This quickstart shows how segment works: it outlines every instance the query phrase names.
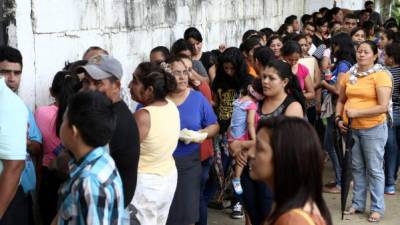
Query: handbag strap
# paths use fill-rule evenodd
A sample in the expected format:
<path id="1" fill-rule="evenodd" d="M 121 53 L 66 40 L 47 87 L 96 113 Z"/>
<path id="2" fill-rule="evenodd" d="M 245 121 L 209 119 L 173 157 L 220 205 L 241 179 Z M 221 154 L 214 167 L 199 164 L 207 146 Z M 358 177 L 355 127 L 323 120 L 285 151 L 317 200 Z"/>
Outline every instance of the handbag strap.
<path id="1" fill-rule="evenodd" d="M 309 225 L 316 225 L 315 223 L 309 214 L 300 209 L 292 209 L 294 210 L 290 210 L 294 213 L 301 216 L 302 217 L 306 220 Z"/>

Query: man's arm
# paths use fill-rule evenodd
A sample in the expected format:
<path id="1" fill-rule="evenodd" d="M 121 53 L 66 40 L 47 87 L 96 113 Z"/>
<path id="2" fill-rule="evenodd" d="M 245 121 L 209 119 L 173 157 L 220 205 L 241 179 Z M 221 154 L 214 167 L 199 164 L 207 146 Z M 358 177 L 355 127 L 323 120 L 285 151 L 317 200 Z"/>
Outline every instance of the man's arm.
<path id="1" fill-rule="evenodd" d="M 2 160 L 3 164 L 3 170 L 0 174 L 0 218 L 2 218 L 9 205 L 13 199 L 17 191 L 20 179 L 20 177 L 25 165 L 25 160 Z"/>

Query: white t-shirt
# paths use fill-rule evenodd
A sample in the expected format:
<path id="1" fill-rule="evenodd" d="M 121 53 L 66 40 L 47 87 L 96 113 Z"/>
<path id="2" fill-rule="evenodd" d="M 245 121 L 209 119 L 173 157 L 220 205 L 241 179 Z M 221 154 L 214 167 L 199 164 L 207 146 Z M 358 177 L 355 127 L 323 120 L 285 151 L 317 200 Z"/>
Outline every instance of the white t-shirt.
<path id="1" fill-rule="evenodd" d="M 27 137 L 28 115 L 28 111 L 26 106 L 18 96 L 7 87 L 5 81 L 4 77 L 0 76 L 0 175 L 3 169 L 3 165 L 2 160 L 25 160 L 27 152 L 26 153 Z"/>

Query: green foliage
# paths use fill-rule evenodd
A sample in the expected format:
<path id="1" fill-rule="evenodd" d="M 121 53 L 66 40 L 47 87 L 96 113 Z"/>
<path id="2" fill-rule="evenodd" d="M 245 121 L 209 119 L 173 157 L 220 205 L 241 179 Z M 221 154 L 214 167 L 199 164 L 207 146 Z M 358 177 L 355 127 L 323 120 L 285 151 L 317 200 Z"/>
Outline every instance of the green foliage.
<path id="1" fill-rule="evenodd" d="M 392 10 L 391 14 L 398 22 L 399 24 L 400 20 L 400 0 L 393 0 Z"/>

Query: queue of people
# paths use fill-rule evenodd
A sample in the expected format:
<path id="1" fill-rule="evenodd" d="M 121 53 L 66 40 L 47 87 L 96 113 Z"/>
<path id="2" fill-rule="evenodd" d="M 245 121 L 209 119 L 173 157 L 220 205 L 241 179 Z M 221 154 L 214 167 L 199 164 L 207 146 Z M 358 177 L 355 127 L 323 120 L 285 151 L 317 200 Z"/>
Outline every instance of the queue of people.
<path id="1" fill-rule="evenodd" d="M 240 46 L 220 46 L 215 50 L 203 52 L 203 35 L 194 27 L 187 28 L 181 39 L 176 40 L 171 47 L 157 46 L 151 50 L 148 61 L 141 62 L 131 74 L 128 89 L 120 82 L 124 73 L 121 63 L 102 47 L 92 46 L 84 52 L 82 59 L 68 64 L 54 75 L 49 92 L 55 101 L 47 106 L 39 106 L 33 113 L 17 95 L 22 76 L 22 54 L 16 49 L 7 45 L 0 48 L 0 225 L 17 224 L 53 225 L 58 224 L 207 225 L 207 207 L 225 208 L 226 202 L 230 203 L 232 219 L 245 218 L 246 225 L 275 224 L 303 224 L 332 225 L 331 215 L 322 193 L 341 194 L 342 164 L 338 152 L 337 136 L 347 134 L 350 128 L 354 144 L 352 151 L 353 198 L 345 213 L 349 215 L 368 212 L 368 222 L 379 222 L 385 214 L 384 195 L 396 195 L 396 182 L 400 159 L 399 141 L 400 111 L 400 35 L 398 22 L 391 17 L 384 23 L 378 13 L 373 11 L 369 0 L 362 11 L 353 11 L 337 8 L 323 8 L 311 15 L 303 15 L 300 20 L 294 15 L 288 16 L 276 32 L 269 28 L 247 30 L 243 35 Z M 335 176 L 333 181 L 323 183 L 324 163 L 329 158 Z M 371 205 L 366 206 L 367 192 L 371 194 Z"/>

